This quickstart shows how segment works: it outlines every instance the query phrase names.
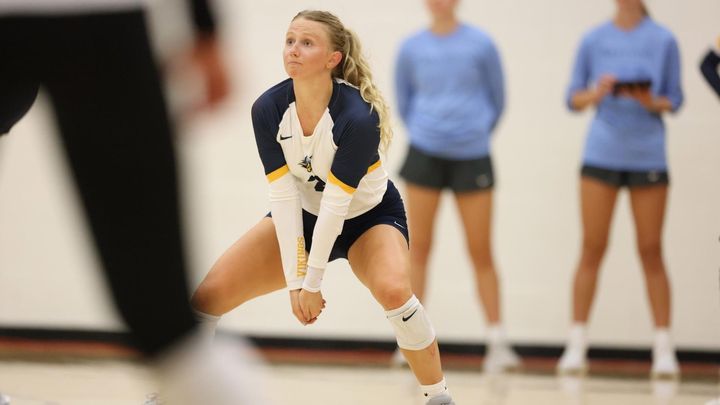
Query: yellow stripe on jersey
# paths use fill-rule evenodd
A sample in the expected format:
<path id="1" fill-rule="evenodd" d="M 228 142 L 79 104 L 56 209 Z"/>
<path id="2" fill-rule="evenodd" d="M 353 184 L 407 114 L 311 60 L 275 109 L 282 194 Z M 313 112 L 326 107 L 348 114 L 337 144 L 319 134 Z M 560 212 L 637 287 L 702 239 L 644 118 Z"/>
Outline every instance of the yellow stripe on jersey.
<path id="1" fill-rule="evenodd" d="M 307 270 L 307 258 L 306 254 L 304 237 L 302 236 L 297 238 L 297 264 L 296 277 L 305 277 Z"/>
<path id="2" fill-rule="evenodd" d="M 354 188 L 344 183 L 340 180 L 336 178 L 332 172 L 330 172 L 328 176 L 328 181 L 338 186 L 345 191 L 345 192 L 349 194 L 353 194 L 356 190 L 356 188 Z"/>
<path id="3" fill-rule="evenodd" d="M 367 173 L 369 173 L 373 171 L 379 167 L 380 167 L 381 163 L 381 162 L 380 158 L 379 160 L 370 166 L 369 167 L 367 171 Z"/>
<path id="4" fill-rule="evenodd" d="M 267 178 L 270 183 L 276 180 L 284 175 L 289 172 L 289 166 L 285 165 L 266 175 Z"/>

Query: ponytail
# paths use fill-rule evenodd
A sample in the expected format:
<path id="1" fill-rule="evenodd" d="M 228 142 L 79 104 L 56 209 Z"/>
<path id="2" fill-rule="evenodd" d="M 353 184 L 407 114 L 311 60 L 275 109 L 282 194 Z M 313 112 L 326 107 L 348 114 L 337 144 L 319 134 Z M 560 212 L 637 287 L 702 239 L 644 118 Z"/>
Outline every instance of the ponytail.
<path id="1" fill-rule="evenodd" d="M 379 118 L 379 124 L 381 143 L 381 150 L 386 151 L 391 141 L 392 135 L 392 130 L 389 124 L 389 110 L 381 94 L 375 85 L 372 79 L 372 73 L 366 60 L 362 54 L 359 40 L 357 36 L 352 30 L 345 29 L 346 40 L 346 46 L 343 51 L 344 59 L 333 74 L 334 77 L 338 77 L 346 81 L 359 88 L 362 98 L 367 102 L 377 111 Z"/>

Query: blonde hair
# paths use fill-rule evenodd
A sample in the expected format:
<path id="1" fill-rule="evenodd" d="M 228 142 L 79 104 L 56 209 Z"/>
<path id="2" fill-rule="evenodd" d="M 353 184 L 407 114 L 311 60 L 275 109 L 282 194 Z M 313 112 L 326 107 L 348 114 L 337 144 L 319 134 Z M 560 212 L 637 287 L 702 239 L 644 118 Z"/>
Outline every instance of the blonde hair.
<path id="1" fill-rule="evenodd" d="M 372 73 L 366 60 L 362 54 L 359 39 L 355 33 L 344 26 L 338 17 L 326 11 L 310 10 L 303 10 L 294 17 L 293 21 L 300 18 L 321 23 L 326 26 L 331 45 L 335 51 L 341 52 L 342 59 L 332 72 L 332 77 L 342 79 L 359 88 L 361 97 L 367 102 L 371 104 L 371 112 L 373 108 L 379 115 L 380 149 L 384 152 L 388 149 L 393 135 L 389 117 L 389 109 L 380 92 L 372 80 Z"/>

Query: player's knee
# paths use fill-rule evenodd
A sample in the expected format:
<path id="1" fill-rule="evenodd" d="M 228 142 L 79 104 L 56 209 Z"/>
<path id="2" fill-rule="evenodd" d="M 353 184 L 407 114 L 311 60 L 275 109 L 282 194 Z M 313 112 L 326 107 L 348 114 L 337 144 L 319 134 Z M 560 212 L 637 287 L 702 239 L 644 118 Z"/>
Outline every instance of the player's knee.
<path id="1" fill-rule="evenodd" d="M 401 283 L 385 282 L 373 289 L 373 294 L 380 305 L 384 308 L 389 309 L 398 308 L 405 304 L 412 295 L 411 287 L 405 283 Z"/>
<path id="2" fill-rule="evenodd" d="M 470 256 L 476 273 L 481 274 L 491 273 L 494 272 L 494 264 L 491 256 L 485 252 L 481 253 L 474 252 L 470 252 Z"/>
<path id="3" fill-rule="evenodd" d="M 398 345 L 400 348 L 408 350 L 422 350 L 428 347 L 435 339 L 435 332 L 422 306 L 416 297 L 412 295 L 413 296 L 397 309 L 386 311 L 386 315 L 394 329 Z"/>
<path id="4" fill-rule="evenodd" d="M 608 241 L 600 239 L 590 239 L 586 238 L 583 242 L 582 248 L 581 267 L 588 267 L 593 268 L 599 265 L 605 253 Z"/>
<path id="5" fill-rule="evenodd" d="M 219 303 L 222 302 L 223 288 L 222 284 L 214 282 L 211 280 L 205 279 L 193 294 L 191 300 L 191 304 L 194 310 L 209 314 L 214 314 L 219 313 Z"/>
<path id="6" fill-rule="evenodd" d="M 662 253 L 661 244 L 659 240 L 650 240 L 648 241 L 644 241 L 638 244 L 638 251 L 641 259 L 644 264 L 654 264 L 661 261 Z"/>

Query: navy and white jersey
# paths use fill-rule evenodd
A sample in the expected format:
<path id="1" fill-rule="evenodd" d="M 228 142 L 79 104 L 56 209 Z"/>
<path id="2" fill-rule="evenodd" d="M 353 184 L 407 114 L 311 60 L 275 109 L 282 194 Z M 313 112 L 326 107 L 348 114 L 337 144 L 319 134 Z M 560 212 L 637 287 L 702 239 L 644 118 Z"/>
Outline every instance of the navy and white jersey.
<path id="1" fill-rule="evenodd" d="M 356 217 L 370 210 L 380 202 L 387 188 L 388 174 L 382 165 L 378 151 L 380 140 L 379 120 L 377 112 L 362 98 L 358 89 L 346 82 L 336 79 L 328 106 L 310 136 L 305 136 L 297 114 L 292 79 L 287 79 L 268 90 L 256 100 L 252 108 L 252 118 L 258 150 L 270 185 L 271 209 L 280 245 L 288 288 L 300 288 L 307 267 L 323 270 L 326 266 L 331 249 L 342 228 L 344 220 Z M 318 216 L 313 235 L 312 247 L 306 263 L 305 258 L 301 209 Z"/>

